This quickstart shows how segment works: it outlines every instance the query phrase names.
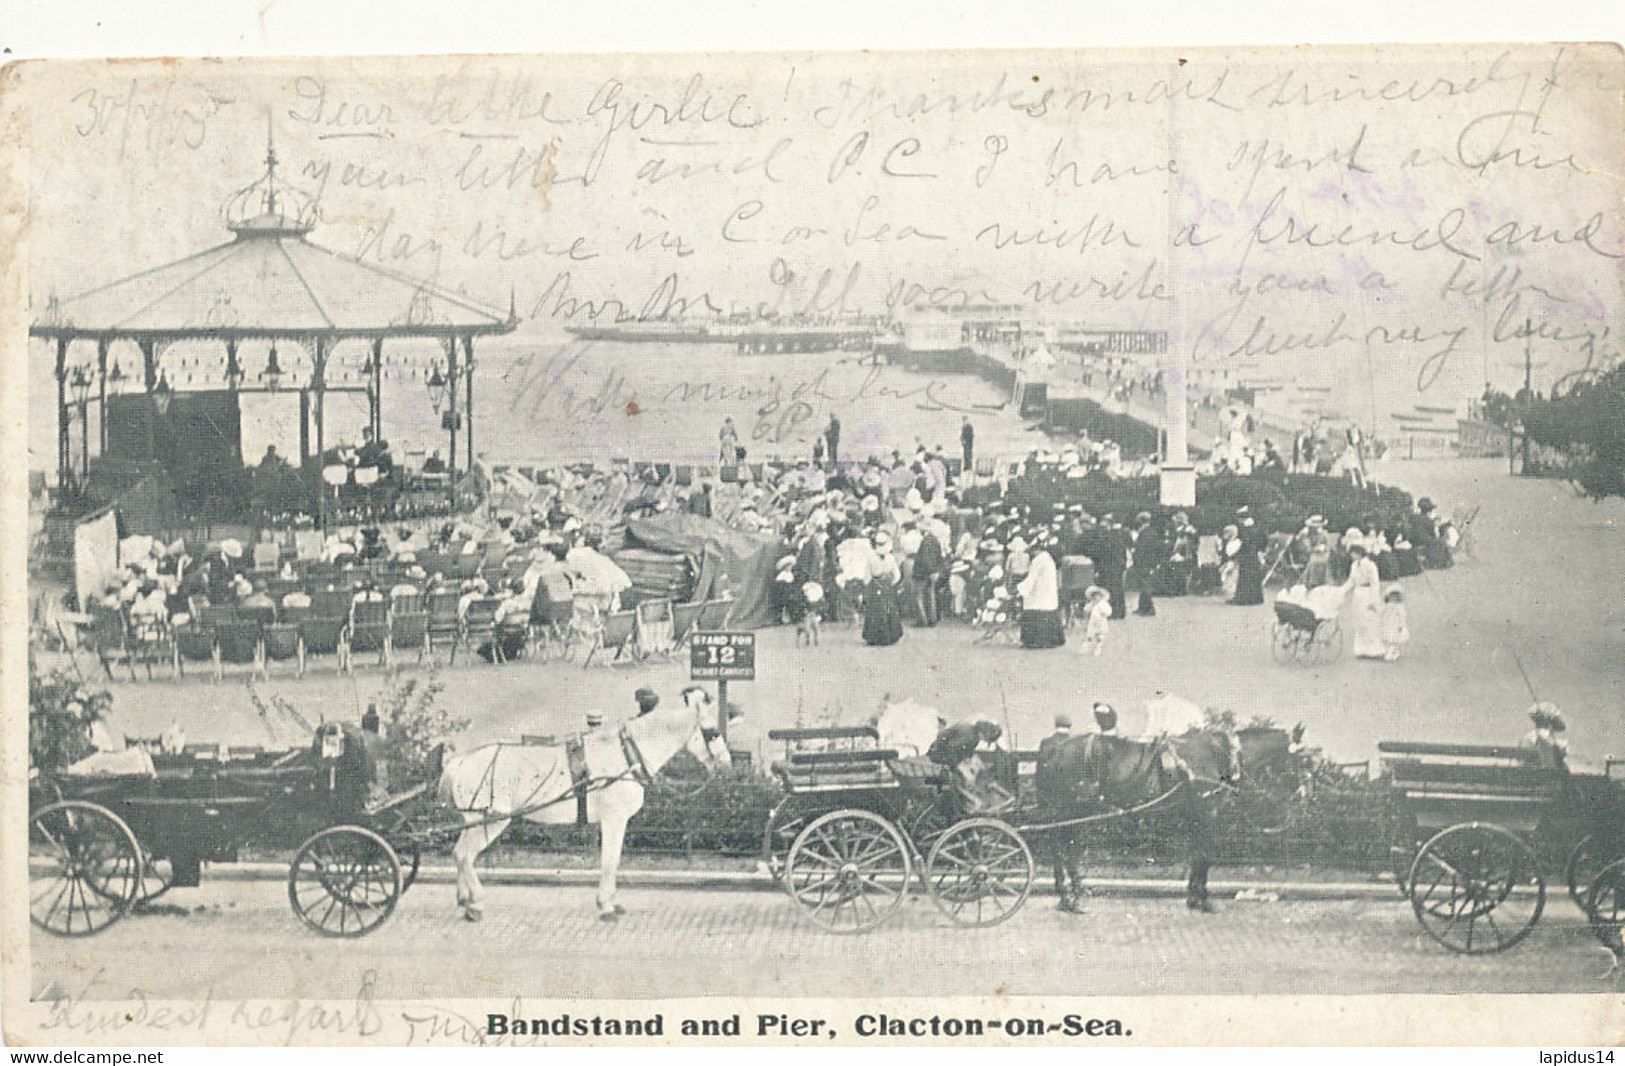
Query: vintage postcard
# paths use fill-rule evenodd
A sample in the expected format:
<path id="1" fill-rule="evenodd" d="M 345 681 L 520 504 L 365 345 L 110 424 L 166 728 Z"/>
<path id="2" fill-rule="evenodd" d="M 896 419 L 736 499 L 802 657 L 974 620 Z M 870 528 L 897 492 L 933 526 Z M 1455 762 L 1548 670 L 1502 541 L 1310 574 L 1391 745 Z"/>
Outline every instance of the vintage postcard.
<path id="1" fill-rule="evenodd" d="M 822 1045 L 1325 1043 L 1615 1045 L 1625 1029 L 1625 387 L 1625 60 L 1617 44 L 24 62 L 0 70 L 0 221 L 6 453 L 4 1033 L 13 1044 Z"/>

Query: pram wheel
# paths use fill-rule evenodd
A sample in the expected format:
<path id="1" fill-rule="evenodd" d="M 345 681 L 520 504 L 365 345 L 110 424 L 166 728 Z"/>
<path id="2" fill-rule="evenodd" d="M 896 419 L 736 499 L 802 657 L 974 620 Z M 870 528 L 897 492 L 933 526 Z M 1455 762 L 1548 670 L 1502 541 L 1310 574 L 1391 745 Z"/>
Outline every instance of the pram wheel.
<path id="1" fill-rule="evenodd" d="M 1274 624 L 1271 637 L 1271 649 L 1273 658 L 1278 664 L 1287 665 L 1298 657 L 1301 639 L 1301 633 L 1296 627 L 1279 621 Z"/>
<path id="2" fill-rule="evenodd" d="M 1334 618 L 1320 621 L 1315 630 L 1303 643 L 1303 661 L 1307 664 L 1319 663 L 1324 664 L 1335 662 L 1340 656 L 1343 644 L 1343 635 L 1339 621 Z"/>

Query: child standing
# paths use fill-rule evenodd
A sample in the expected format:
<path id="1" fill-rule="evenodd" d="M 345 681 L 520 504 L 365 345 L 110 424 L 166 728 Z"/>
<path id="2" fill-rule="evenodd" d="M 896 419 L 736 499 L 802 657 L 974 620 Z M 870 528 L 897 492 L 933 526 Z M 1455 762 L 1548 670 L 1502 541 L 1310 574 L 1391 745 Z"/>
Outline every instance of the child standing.
<path id="1" fill-rule="evenodd" d="M 1399 659 L 1401 647 L 1409 641 L 1408 618 L 1402 589 L 1396 585 L 1391 587 L 1385 594 L 1379 617 L 1379 633 L 1385 647 L 1384 658 L 1387 662 Z"/>
<path id="2" fill-rule="evenodd" d="M 1090 586 L 1085 593 L 1084 615 L 1085 619 L 1085 630 L 1082 645 L 1084 652 L 1100 656 L 1107 634 L 1111 613 L 1111 606 L 1107 591 L 1099 586 Z"/>

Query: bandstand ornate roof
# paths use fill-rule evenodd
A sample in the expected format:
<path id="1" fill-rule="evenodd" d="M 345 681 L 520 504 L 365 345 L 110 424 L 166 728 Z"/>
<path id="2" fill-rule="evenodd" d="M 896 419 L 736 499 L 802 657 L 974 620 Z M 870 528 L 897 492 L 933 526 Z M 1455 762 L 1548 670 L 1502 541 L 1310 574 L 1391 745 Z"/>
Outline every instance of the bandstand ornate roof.
<path id="1" fill-rule="evenodd" d="M 507 315 L 404 274 L 337 253 L 307 239 L 318 218 L 311 199 L 277 179 L 275 151 L 268 152 L 266 175 L 228 201 L 221 214 L 234 239 L 179 260 L 120 279 L 75 296 L 50 302 L 43 317 L 30 326 L 32 335 L 57 338 L 150 338 L 154 339 L 343 336 L 436 337 L 510 332 L 517 323 L 511 304 Z"/>

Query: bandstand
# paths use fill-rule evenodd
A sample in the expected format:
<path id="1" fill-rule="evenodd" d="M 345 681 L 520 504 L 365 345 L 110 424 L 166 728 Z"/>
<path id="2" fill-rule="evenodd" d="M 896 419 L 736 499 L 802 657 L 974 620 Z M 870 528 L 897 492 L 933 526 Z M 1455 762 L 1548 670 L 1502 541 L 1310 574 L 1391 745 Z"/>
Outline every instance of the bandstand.
<path id="1" fill-rule="evenodd" d="M 205 493 L 220 472 L 243 474 L 239 397 L 254 393 L 296 393 L 299 407 L 299 456 L 290 468 L 302 497 L 300 509 L 325 527 L 329 493 L 323 479 L 327 393 L 365 393 L 368 427 L 376 440 L 385 436 L 381 399 L 388 341 L 437 341 L 440 352 L 423 374 L 450 444 L 441 484 L 456 486 L 461 450 L 463 471 L 474 469 L 474 338 L 511 332 L 518 322 L 511 303 L 506 315 L 415 278 L 329 250 L 308 239 L 319 218 L 314 200 L 278 177 L 275 149 L 268 147 L 263 176 L 228 200 L 221 213 L 232 239 L 188 257 L 122 278 L 68 299 L 51 298 L 29 333 L 52 345 L 57 392 L 58 499 L 88 505 L 114 494 L 96 489 L 98 469 L 109 485 L 161 470 L 171 485 L 196 484 Z M 78 465 L 74 461 L 73 421 L 79 420 Z M 90 434 L 90 409 L 96 408 L 97 433 Z"/>

